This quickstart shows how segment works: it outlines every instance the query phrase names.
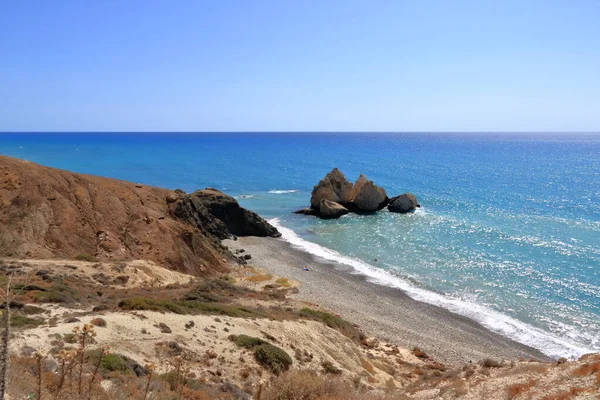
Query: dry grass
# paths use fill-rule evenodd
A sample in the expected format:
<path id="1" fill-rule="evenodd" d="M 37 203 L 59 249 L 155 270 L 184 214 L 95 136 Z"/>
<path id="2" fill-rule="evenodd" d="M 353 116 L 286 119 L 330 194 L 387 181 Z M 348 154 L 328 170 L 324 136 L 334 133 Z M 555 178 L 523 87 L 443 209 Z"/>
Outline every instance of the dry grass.
<path id="1" fill-rule="evenodd" d="M 260 274 L 258 275 L 254 275 L 246 278 L 247 281 L 256 283 L 270 281 L 273 277 L 273 275 L 269 274 Z"/>
<path id="2" fill-rule="evenodd" d="M 260 400 L 400 400 L 408 398 L 405 395 L 391 391 L 387 393 L 383 392 L 372 392 L 362 387 L 358 387 L 340 378 L 329 375 L 326 376 L 320 375 L 314 371 L 306 370 L 294 370 L 288 372 L 273 380 L 268 386 L 259 389 L 255 395 L 255 399 Z"/>
<path id="3" fill-rule="evenodd" d="M 508 387 L 507 388 L 508 400 L 512 399 L 522 394 L 527 392 L 533 387 L 534 387 L 537 381 L 532 379 L 524 383 L 514 384 Z"/>
<path id="4" fill-rule="evenodd" d="M 291 282 L 286 278 L 279 278 L 275 281 L 276 283 L 276 284 L 282 287 L 287 287 L 285 288 L 291 287 Z"/>

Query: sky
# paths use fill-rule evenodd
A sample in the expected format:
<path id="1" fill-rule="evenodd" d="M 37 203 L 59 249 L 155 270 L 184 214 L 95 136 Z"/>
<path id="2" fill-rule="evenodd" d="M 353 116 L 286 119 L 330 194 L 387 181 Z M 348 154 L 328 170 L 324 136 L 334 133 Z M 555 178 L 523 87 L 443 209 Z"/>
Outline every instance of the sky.
<path id="1" fill-rule="evenodd" d="M 442 131 L 480 132 L 485 131 L 600 132 L 600 0 L 418 0 L 327 0 L 282 0 L 70 1 L 0 0 L 0 131 L 358 131 L 423 132 Z"/>

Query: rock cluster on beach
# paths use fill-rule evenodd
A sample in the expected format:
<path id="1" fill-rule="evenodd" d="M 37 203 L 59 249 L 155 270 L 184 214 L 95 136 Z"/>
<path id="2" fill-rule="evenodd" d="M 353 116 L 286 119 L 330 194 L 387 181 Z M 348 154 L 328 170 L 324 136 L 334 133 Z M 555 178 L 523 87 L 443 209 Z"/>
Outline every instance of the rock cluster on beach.
<path id="1" fill-rule="evenodd" d="M 408 192 L 390 199 L 383 188 L 376 185 L 361 174 L 354 184 L 348 181 L 342 172 L 335 168 L 314 186 L 311 194 L 310 207 L 296 211 L 297 214 L 314 215 L 326 219 L 338 218 L 350 212 L 359 213 L 372 213 L 387 207 L 390 212 L 406 213 L 413 211 L 420 206 L 415 196 Z"/>

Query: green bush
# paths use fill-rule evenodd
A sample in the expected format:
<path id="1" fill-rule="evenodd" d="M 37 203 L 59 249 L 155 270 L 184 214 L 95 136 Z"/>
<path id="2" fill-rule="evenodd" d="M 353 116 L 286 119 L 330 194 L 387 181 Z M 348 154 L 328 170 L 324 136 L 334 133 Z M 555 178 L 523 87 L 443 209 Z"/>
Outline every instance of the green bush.
<path id="1" fill-rule="evenodd" d="M 39 314 L 45 312 L 45 308 L 44 310 L 43 308 L 31 305 L 25 305 L 22 310 L 23 313 L 29 315 Z"/>
<path id="2" fill-rule="evenodd" d="M 10 316 L 10 325 L 13 327 L 35 327 L 44 324 L 45 322 L 44 320 L 36 318 L 32 318 L 18 314 L 14 314 Z"/>
<path id="3" fill-rule="evenodd" d="M 280 348 L 268 343 L 266 343 L 259 346 L 255 349 L 254 355 L 257 362 L 266 367 L 274 373 L 278 374 L 287 370 L 292 364 L 292 359 L 285 351 Z"/>
<path id="4" fill-rule="evenodd" d="M 133 367 L 135 363 L 127 357 L 119 354 L 111 353 L 107 353 L 109 354 L 104 354 L 100 362 L 100 370 L 103 372 L 110 372 L 133 373 Z M 92 364 L 96 364 L 100 355 L 100 350 L 96 349 L 85 352 L 85 357 L 86 361 Z"/>
<path id="5" fill-rule="evenodd" d="M 188 300 L 178 301 L 164 300 L 160 300 L 138 297 L 124 299 L 119 303 L 119 307 L 126 310 L 145 310 L 165 312 L 170 312 L 178 314 L 203 314 L 222 315 L 234 317 L 255 317 L 259 314 L 242 306 L 230 305 L 224 305 Z"/>
<path id="6" fill-rule="evenodd" d="M 70 298 L 67 294 L 55 291 L 46 291 L 42 292 L 36 292 L 34 295 L 34 301 L 41 303 L 65 303 L 69 302 Z"/>
<path id="7" fill-rule="evenodd" d="M 229 338 L 238 346 L 243 347 L 247 349 L 252 349 L 259 346 L 269 343 L 259 338 L 247 336 L 248 335 L 241 335 L 231 335 Z"/>
<path id="8" fill-rule="evenodd" d="M 63 339 L 65 343 L 72 344 L 76 343 L 77 339 L 76 335 L 73 333 L 66 333 L 64 334 L 63 335 Z"/>

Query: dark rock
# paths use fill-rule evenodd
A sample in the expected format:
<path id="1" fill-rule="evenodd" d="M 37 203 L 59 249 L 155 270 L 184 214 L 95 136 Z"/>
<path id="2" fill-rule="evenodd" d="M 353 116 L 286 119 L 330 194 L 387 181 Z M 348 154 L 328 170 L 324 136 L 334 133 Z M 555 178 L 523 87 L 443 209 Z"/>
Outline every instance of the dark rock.
<path id="1" fill-rule="evenodd" d="M 172 332 L 171 328 L 167 325 L 164 323 L 162 322 L 158 324 L 158 327 L 162 333 L 172 333 Z"/>
<path id="2" fill-rule="evenodd" d="M 246 260 L 250 260 L 252 258 L 250 254 L 246 254 L 242 257 Z"/>
<path id="3" fill-rule="evenodd" d="M 75 323 L 80 322 L 80 319 L 73 317 L 71 317 L 66 319 L 65 318 L 64 323 Z"/>
<path id="4" fill-rule="evenodd" d="M 145 376 L 148 374 L 148 370 L 141 366 L 140 364 L 134 363 L 132 369 L 136 376 L 139 377 Z"/>
<path id="5" fill-rule="evenodd" d="M 47 275 L 51 273 L 47 270 L 40 270 L 38 271 L 37 271 L 35 275 L 37 276 L 41 276 L 42 277 Z"/>
<path id="6" fill-rule="evenodd" d="M 126 275 L 121 275 L 114 278 L 114 279 L 112 283 L 115 284 L 121 285 L 125 285 L 129 280 L 130 277 Z"/>
<path id="7" fill-rule="evenodd" d="M 321 218 L 328 219 L 333 219 L 341 217 L 341 216 L 346 214 L 350 211 L 343 206 L 335 202 L 326 199 L 322 199 L 320 204 L 319 215 Z"/>
<path id="8" fill-rule="evenodd" d="M 311 215 L 315 215 L 317 214 L 315 210 L 311 208 L 302 208 L 304 209 L 300 209 L 293 212 L 295 214 Z"/>
<path id="9" fill-rule="evenodd" d="M 109 308 L 105 305 L 103 304 L 99 304 L 101 305 L 94 306 L 92 310 L 92 311 L 96 312 L 103 311 L 107 310 Z"/>
<path id="10" fill-rule="evenodd" d="M 404 193 L 391 199 L 387 209 L 391 212 L 402 213 L 406 213 L 414 211 L 416 208 L 420 207 L 416 198 L 413 194 L 408 193 Z"/>
<path id="11" fill-rule="evenodd" d="M 278 237 L 282 235 L 277 231 L 278 230 L 257 214 L 249 210 L 242 208 L 234 198 L 223 193 L 215 189 L 207 188 L 208 189 L 196 191 L 187 197 L 193 201 L 197 201 L 205 207 L 209 214 L 215 217 L 225 225 L 229 233 L 239 236 L 265 236 Z"/>

